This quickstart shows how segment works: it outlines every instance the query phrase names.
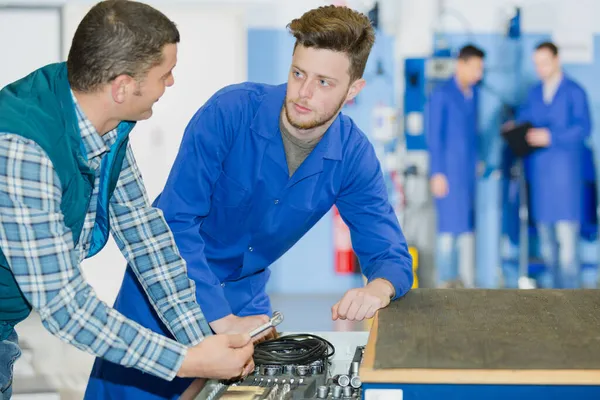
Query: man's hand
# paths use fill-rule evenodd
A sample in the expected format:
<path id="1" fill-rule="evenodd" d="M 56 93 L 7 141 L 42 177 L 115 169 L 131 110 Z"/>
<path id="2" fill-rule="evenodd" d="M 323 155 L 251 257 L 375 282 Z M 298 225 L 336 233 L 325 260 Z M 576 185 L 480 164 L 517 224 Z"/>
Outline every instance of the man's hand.
<path id="1" fill-rule="evenodd" d="M 447 179 L 445 175 L 437 173 L 433 175 L 430 180 L 430 184 L 432 193 L 436 198 L 442 198 L 448 195 L 449 189 Z"/>
<path id="2" fill-rule="evenodd" d="M 266 315 L 258 315 L 254 316 L 240 317 L 231 314 L 216 321 L 210 323 L 211 328 L 218 334 L 248 333 L 260 326 L 268 322 L 270 318 Z M 270 338 L 274 335 L 274 329 L 272 328 L 263 332 L 252 340 L 256 343 Z"/>
<path id="3" fill-rule="evenodd" d="M 532 146 L 539 147 L 548 147 L 551 142 L 551 136 L 549 130 L 545 128 L 532 128 L 527 131 L 526 138 L 527 142 Z"/>
<path id="4" fill-rule="evenodd" d="M 222 335 L 216 335 L 207 337 L 197 345 L 188 349 L 184 360 L 176 376 L 185 378 L 198 377 L 213 379 L 230 379 L 248 375 L 254 370 L 254 364 L 252 359 L 254 348 L 249 334 Z"/>
<path id="5" fill-rule="evenodd" d="M 384 279 L 376 279 L 362 288 L 352 289 L 345 293 L 342 299 L 332 307 L 332 319 L 354 320 L 358 321 L 374 317 L 376 311 L 387 306 L 390 302 L 391 298 L 395 295 L 395 290 L 392 284 L 388 281 Z"/>

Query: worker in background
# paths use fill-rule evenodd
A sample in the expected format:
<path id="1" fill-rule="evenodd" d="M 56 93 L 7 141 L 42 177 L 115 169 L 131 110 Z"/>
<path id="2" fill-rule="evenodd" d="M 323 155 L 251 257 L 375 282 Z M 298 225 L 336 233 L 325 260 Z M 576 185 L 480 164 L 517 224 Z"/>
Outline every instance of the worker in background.
<path id="1" fill-rule="evenodd" d="M 350 118 L 340 112 L 344 104 L 357 96 L 366 83 L 362 76 L 376 35 L 367 16 L 345 7 L 327 6 L 311 10 L 287 26 L 296 40 L 287 84 L 275 86 L 257 83 L 245 83 L 225 87 L 212 96 L 191 119 L 165 188 L 154 204 L 162 210 L 175 236 L 180 252 L 187 262 L 189 275 L 197 284 L 197 298 L 213 330 L 218 333 L 244 332 L 256 327 L 271 313 L 270 301 L 265 289 L 270 272 L 268 267 L 289 249 L 335 205 L 351 230 L 353 246 L 368 281 L 365 287 L 349 290 L 332 308 L 332 319 L 363 320 L 409 291 L 413 281 L 411 261 L 406 242 L 388 198 L 382 172 L 373 147 L 365 135 Z M 96 398 L 93 393 L 111 393 L 111 398 L 159 399 L 177 397 L 191 382 L 179 382 L 167 388 L 157 379 L 97 358 L 88 387 L 87 398 Z M 115 307 L 151 330 L 168 335 L 132 268 L 128 267 Z"/>
<path id="2" fill-rule="evenodd" d="M 74 36 L 67 62 L 48 65 L 5 87 L 0 96 L 0 400 L 11 398 L 12 367 L 20 353 L 15 326 L 29 315 L 32 308 L 37 311 L 45 328 L 60 339 L 90 353 L 125 367 L 132 367 L 166 382 L 178 376 L 229 378 L 251 371 L 253 347 L 247 334 L 206 336 L 212 333 L 196 300 L 194 282 L 187 277 L 185 261 L 180 257 L 171 233 L 161 213 L 150 205 L 128 141 L 128 135 L 136 121 L 150 118 L 154 104 L 173 83 L 172 70 L 176 64 L 179 33 L 175 25 L 160 12 L 140 2 L 107 1 L 95 5 L 80 23 Z M 148 295 L 148 303 L 166 325 L 174 340 L 141 326 L 100 301 L 81 273 L 81 260 L 100 252 L 110 232 Z"/>
<path id="3" fill-rule="evenodd" d="M 434 89 L 430 95 L 426 109 L 426 131 L 430 163 L 430 188 L 436 204 L 437 217 L 436 262 L 438 287 L 474 287 L 474 248 L 472 236 L 474 229 L 475 190 L 477 171 L 477 151 L 478 147 L 477 118 L 477 89 L 475 85 L 482 79 L 485 53 L 474 45 L 465 45 L 459 52 L 454 76 Z M 467 239 L 470 249 L 459 271 L 459 239 L 463 240 Z"/>
<path id="4" fill-rule="evenodd" d="M 526 160 L 526 172 L 530 184 L 531 210 L 532 217 L 536 224 L 540 242 L 542 257 L 547 268 L 539 279 L 539 284 L 545 288 L 577 288 L 581 286 L 578 253 L 580 222 L 582 217 L 583 169 L 585 142 L 591 131 L 590 113 L 586 94 L 583 88 L 562 72 L 558 49 L 553 43 L 545 42 L 537 46 L 533 56 L 536 71 L 541 81 L 530 89 L 517 118 L 519 122 L 529 122 L 534 126 L 527 132 L 526 139 L 531 146 L 543 148 L 529 155 Z"/>

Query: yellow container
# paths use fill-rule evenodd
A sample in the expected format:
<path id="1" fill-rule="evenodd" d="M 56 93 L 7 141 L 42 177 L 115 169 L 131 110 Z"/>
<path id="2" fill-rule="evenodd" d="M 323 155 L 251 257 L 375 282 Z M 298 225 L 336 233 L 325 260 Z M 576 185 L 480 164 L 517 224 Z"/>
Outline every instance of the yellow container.
<path id="1" fill-rule="evenodd" d="M 418 288 L 418 280 L 417 271 L 419 262 L 418 253 L 417 249 L 414 247 L 409 247 L 409 253 L 412 257 L 413 263 L 412 261 L 412 266 L 414 279 L 412 288 Z"/>

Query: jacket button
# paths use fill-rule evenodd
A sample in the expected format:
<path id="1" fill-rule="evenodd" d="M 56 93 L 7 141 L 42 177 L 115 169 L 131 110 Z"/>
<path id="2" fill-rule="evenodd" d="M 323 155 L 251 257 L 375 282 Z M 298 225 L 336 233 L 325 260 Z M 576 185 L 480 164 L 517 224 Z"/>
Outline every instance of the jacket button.
<path id="1" fill-rule="evenodd" d="M 279 200 L 277 198 L 275 201 L 274 199 L 274 204 L 279 204 Z"/>
<path id="2" fill-rule="evenodd" d="M 253 252 L 254 248 L 251 246 L 249 246 L 248 249 L 250 252 Z"/>

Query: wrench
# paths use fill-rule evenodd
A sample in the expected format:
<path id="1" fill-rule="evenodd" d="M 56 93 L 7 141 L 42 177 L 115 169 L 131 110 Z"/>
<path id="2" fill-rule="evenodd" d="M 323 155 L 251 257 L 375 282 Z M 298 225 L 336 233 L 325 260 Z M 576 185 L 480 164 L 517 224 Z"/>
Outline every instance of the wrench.
<path id="1" fill-rule="evenodd" d="M 249 333 L 252 339 L 266 330 L 276 326 L 280 324 L 284 319 L 283 314 L 278 311 L 275 311 L 270 321 L 261 326 L 258 327 Z"/>

